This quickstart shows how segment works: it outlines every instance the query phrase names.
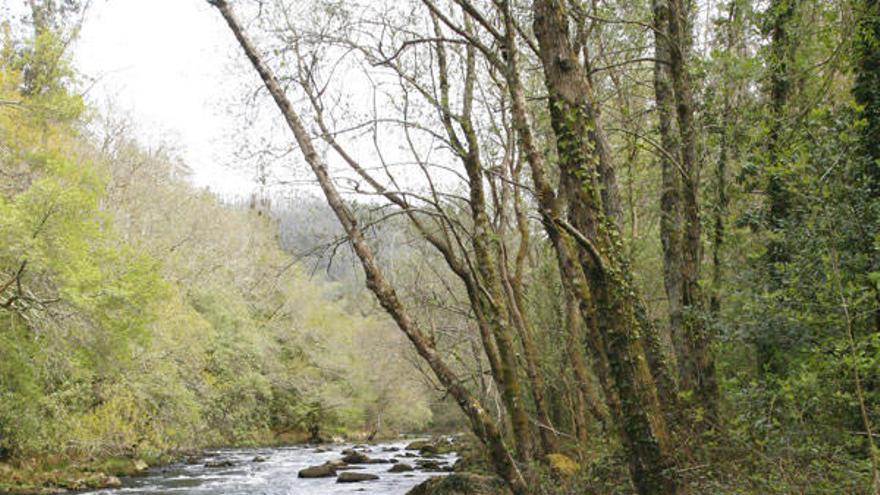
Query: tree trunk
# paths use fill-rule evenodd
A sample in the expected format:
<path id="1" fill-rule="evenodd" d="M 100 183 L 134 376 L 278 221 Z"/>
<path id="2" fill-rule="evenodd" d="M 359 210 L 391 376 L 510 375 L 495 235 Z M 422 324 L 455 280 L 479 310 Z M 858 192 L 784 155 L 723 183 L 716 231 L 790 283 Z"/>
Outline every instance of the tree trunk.
<path id="1" fill-rule="evenodd" d="M 680 389 L 693 392 L 696 403 L 704 407 L 709 418 L 713 421 L 717 416 L 718 391 L 704 298 L 700 280 L 702 254 L 699 191 L 701 160 L 697 152 L 697 131 L 694 121 L 694 108 L 691 79 L 688 73 L 687 60 L 691 50 L 691 35 L 688 9 L 683 0 L 667 0 L 665 9 L 655 1 L 655 11 L 657 58 L 659 62 L 655 62 L 655 90 L 658 102 L 661 136 L 675 146 L 672 158 L 678 160 L 678 167 L 674 167 L 669 158 L 663 160 L 664 196 L 667 188 L 678 189 L 671 204 L 661 201 L 664 217 L 668 214 L 678 220 L 664 230 L 670 237 L 663 242 L 665 269 L 674 342 L 679 370 Z M 669 110 L 674 107 L 678 139 L 671 138 L 671 116 Z"/>
<path id="2" fill-rule="evenodd" d="M 476 262 L 477 280 L 482 286 L 477 297 L 480 311 L 486 318 L 493 333 L 499 360 L 498 384 L 510 419 L 519 462 L 525 463 L 530 460 L 532 452 L 530 423 L 523 399 L 519 376 L 511 320 L 507 317 L 504 305 L 505 293 L 501 277 L 497 255 L 502 252 L 502 246 L 489 220 L 483 173 L 476 130 L 472 125 L 470 111 L 473 99 L 474 71 L 474 47 L 468 47 L 462 113 L 460 123 L 464 133 L 464 143 L 458 139 L 449 120 L 452 113 L 448 106 L 447 92 L 443 94 L 447 132 L 452 142 L 458 145 L 458 152 L 468 177 L 470 211 L 474 229 L 472 241 Z M 446 70 L 441 68 L 441 79 L 446 77 Z"/>
<path id="3" fill-rule="evenodd" d="M 228 4 L 222 0 L 208 0 L 219 10 L 282 113 L 300 148 L 306 161 L 315 175 L 328 203 L 345 231 L 365 272 L 367 287 L 373 292 L 380 304 L 393 319 L 412 344 L 418 353 L 428 364 L 441 384 L 448 390 L 470 422 L 473 431 L 489 449 L 489 453 L 496 471 L 505 480 L 516 495 L 526 495 L 529 490 L 505 443 L 502 435 L 496 424 L 438 354 L 430 341 L 408 314 L 394 289 L 384 276 L 359 226 L 337 190 L 328 173 L 326 165 L 316 151 L 311 139 L 277 79 L 263 60 L 242 28 Z"/>
<path id="4" fill-rule="evenodd" d="M 633 481 L 640 494 L 679 494 L 679 482 L 673 473 L 675 467 L 665 421 L 645 355 L 635 314 L 637 299 L 629 281 L 629 273 L 620 239 L 617 219 L 610 218 L 602 200 L 603 182 L 599 168 L 601 147 L 594 139 L 601 134 L 601 127 L 588 110 L 593 107 L 592 91 L 568 37 L 568 20 L 565 4 L 558 0 L 536 0 L 533 5 L 534 25 L 548 91 L 551 122 L 555 137 L 562 184 L 568 189 L 573 227 L 571 234 L 579 233 L 578 241 L 588 283 L 594 298 L 598 326 L 604 341 L 610 369 L 620 400 L 618 419 Z"/>
<path id="5" fill-rule="evenodd" d="M 604 407 L 595 397 L 587 400 L 598 419 L 603 420 L 607 417 L 607 408 L 616 409 L 618 402 L 616 392 L 611 386 L 609 377 L 610 373 L 603 339 L 598 330 L 592 300 L 583 271 L 577 266 L 575 250 L 569 236 L 555 222 L 564 215 L 565 199 L 555 192 L 549 182 L 544 157 L 537 149 L 528 115 L 525 96 L 519 74 L 517 49 L 515 42 L 516 31 L 508 2 L 504 2 L 505 40 L 508 67 L 506 73 L 507 85 L 511 100 L 513 120 L 521 148 L 529 165 L 544 228 L 554 248 L 556 255 L 564 292 L 576 302 L 576 306 L 587 329 L 588 349 L 591 356 L 594 372 L 601 386 L 608 407 Z M 582 338 L 579 325 L 567 325 L 568 342 L 580 342 Z M 578 348 L 573 350 L 576 367 L 578 362 L 585 362 L 587 356 Z"/>

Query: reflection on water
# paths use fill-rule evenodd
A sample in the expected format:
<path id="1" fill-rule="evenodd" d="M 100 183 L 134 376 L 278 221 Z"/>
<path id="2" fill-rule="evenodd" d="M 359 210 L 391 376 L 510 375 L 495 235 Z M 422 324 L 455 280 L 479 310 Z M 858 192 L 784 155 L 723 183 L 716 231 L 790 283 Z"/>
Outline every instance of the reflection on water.
<path id="1" fill-rule="evenodd" d="M 345 494 L 349 493 L 368 494 L 402 495 L 417 484 L 432 476 L 442 475 L 442 472 L 427 472 L 420 470 L 402 473 L 388 473 L 392 464 L 374 464 L 358 465 L 356 472 L 379 475 L 379 480 L 350 483 L 337 483 L 335 478 L 302 479 L 297 477 L 299 469 L 342 458 L 341 451 L 353 445 L 333 445 L 321 447 L 329 451 L 322 452 L 314 447 L 297 446 L 293 447 L 242 449 L 226 449 L 207 451 L 197 464 L 177 464 L 150 469 L 145 476 L 124 479 L 122 488 L 93 491 L 91 495 L 171 495 L 242 495 L 247 494 L 278 495 L 282 494 L 311 495 Z M 405 452 L 406 441 L 371 445 L 358 449 L 374 459 L 394 459 L 414 466 L 421 459 L 416 452 Z M 431 457 L 433 461 L 450 466 L 455 460 L 454 454 Z M 231 465 L 223 467 L 205 467 L 206 463 L 226 464 L 222 461 L 230 461 Z M 253 462 L 258 455 L 264 458 L 265 462 Z"/>

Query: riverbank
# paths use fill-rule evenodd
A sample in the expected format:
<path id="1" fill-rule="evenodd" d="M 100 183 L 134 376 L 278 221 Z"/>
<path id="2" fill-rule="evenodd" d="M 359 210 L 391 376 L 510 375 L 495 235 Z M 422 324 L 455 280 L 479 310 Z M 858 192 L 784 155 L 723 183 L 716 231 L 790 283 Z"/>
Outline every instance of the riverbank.
<path id="1" fill-rule="evenodd" d="M 62 456 L 55 455 L 21 459 L 6 463 L 0 462 L 0 494 L 28 495 L 35 494 L 49 494 L 100 488 L 121 486 L 120 477 L 135 475 L 147 469 L 150 464 L 141 458 L 109 457 L 95 460 L 66 458 Z M 153 463 L 172 462 L 173 457 L 154 459 Z"/>
<path id="2" fill-rule="evenodd" d="M 57 454 L 46 454 L 0 461 L 0 495 L 35 495 L 54 494 L 121 486 L 121 478 L 136 476 L 144 472 L 151 467 L 161 466 L 194 458 L 201 457 L 206 449 L 228 447 L 299 445 L 307 443 L 308 434 L 304 432 L 288 432 L 281 434 L 265 435 L 240 445 L 207 445 L 196 447 L 178 449 L 162 452 L 140 452 L 134 455 L 76 456 Z"/>

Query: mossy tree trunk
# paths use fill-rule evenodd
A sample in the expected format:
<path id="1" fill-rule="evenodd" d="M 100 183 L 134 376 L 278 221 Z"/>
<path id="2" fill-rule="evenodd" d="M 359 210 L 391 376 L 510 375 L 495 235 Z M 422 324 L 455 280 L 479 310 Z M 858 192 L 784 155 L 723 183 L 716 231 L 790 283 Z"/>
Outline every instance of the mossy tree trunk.
<path id="1" fill-rule="evenodd" d="M 640 495 L 680 493 L 680 485 L 674 474 L 674 464 L 666 423 L 646 358 L 636 317 L 637 297 L 631 283 L 613 207 L 603 204 L 603 186 L 609 183 L 602 175 L 613 171 L 609 158 L 604 157 L 606 170 L 601 170 L 602 153 L 607 151 L 601 142 L 602 130 L 596 114 L 592 90 L 569 40 L 566 3 L 556 0 L 538 0 L 533 3 L 534 27 L 543 67 L 552 127 L 555 137 L 562 187 L 567 189 L 572 234 L 577 236 L 580 255 L 593 300 L 599 332 L 603 338 L 610 371 L 620 402 L 617 418 L 634 483 Z"/>

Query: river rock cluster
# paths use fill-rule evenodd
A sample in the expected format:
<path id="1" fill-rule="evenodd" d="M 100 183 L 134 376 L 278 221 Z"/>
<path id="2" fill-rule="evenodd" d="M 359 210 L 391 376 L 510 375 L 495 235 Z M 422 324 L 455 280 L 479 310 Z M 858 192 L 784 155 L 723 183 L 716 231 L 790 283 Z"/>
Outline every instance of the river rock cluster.
<path id="1" fill-rule="evenodd" d="M 452 438 L 433 438 L 435 439 L 414 441 L 406 446 L 403 450 L 393 447 L 383 449 L 383 453 L 389 454 L 391 457 L 371 457 L 367 455 L 369 447 L 365 445 L 359 445 L 341 450 L 341 458 L 328 461 L 322 464 L 307 467 L 298 472 L 298 478 L 323 478 L 336 477 L 338 483 L 349 483 L 376 480 L 380 477 L 374 474 L 357 472 L 363 465 L 374 464 L 391 464 L 386 473 L 395 474 L 406 473 L 418 470 L 426 472 L 452 472 L 454 468 L 439 456 L 455 451 Z M 321 451 L 326 452 L 326 448 Z"/>

